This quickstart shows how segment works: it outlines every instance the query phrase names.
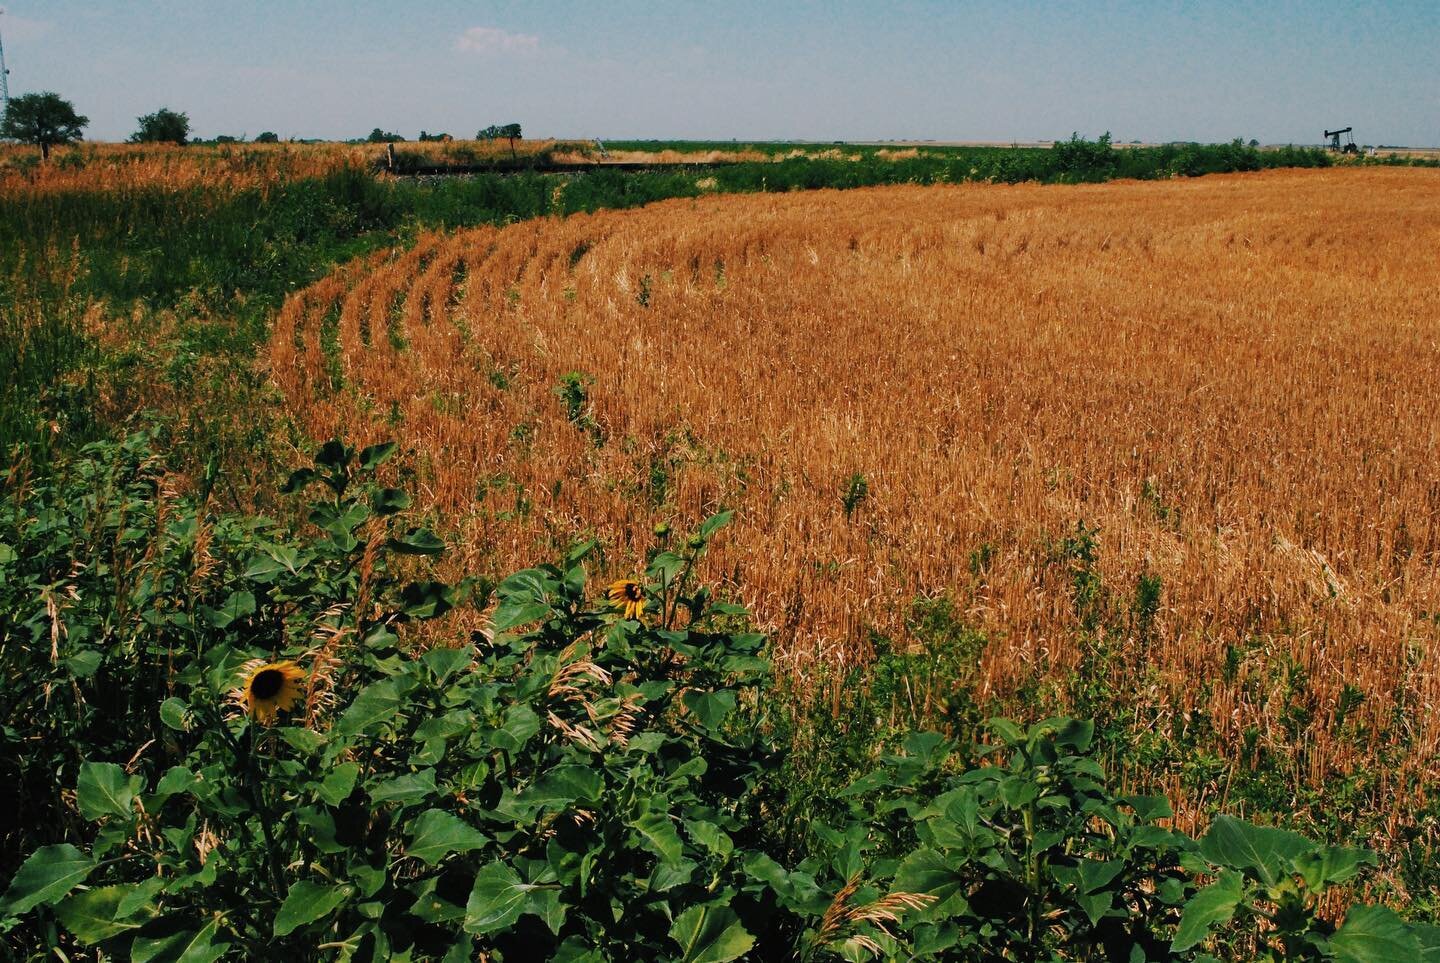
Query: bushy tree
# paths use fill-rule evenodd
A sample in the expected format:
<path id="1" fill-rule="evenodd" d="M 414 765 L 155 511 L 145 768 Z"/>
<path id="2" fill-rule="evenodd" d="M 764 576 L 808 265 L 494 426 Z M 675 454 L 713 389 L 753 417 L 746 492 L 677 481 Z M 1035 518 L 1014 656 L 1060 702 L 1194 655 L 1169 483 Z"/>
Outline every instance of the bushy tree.
<path id="1" fill-rule="evenodd" d="M 391 132 L 387 132 L 376 126 L 370 133 L 366 139 L 370 143 L 389 143 L 402 142 L 406 139 L 398 134 Z"/>
<path id="2" fill-rule="evenodd" d="M 503 125 L 492 125 L 477 132 L 477 139 L 482 140 L 507 139 L 510 143 L 513 157 L 515 153 L 515 144 L 517 140 L 522 139 L 522 131 L 520 123 L 511 123 Z"/>
<path id="3" fill-rule="evenodd" d="M 83 128 L 88 125 L 88 118 L 78 114 L 72 104 L 53 92 L 42 92 L 22 95 L 11 100 L 8 111 L 0 122 L 0 136 L 40 146 L 43 159 L 48 159 L 51 147 L 72 142 L 80 138 Z"/>
<path id="4" fill-rule="evenodd" d="M 279 143 L 278 135 L 271 131 L 264 131 L 254 138 L 254 143 Z"/>
<path id="5" fill-rule="evenodd" d="M 142 116 L 137 119 L 138 129 L 128 140 L 132 143 L 173 143 L 183 146 L 187 141 L 190 128 L 190 122 L 187 114 L 162 107 L 154 113 Z"/>

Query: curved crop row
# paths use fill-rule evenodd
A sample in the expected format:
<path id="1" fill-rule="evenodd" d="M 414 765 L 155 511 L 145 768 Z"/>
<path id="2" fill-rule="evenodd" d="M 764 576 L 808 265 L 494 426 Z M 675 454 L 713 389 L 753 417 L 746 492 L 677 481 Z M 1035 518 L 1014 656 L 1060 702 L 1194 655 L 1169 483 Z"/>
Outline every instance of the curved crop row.
<path id="1" fill-rule="evenodd" d="M 423 496 L 453 532 L 461 566 L 507 570 L 583 535 L 597 535 L 616 574 L 639 564 L 657 524 L 733 507 L 737 532 L 708 564 L 766 623 L 797 679 L 837 686 L 843 667 L 932 642 L 915 620 L 916 600 L 949 598 L 956 620 L 987 639 L 969 682 L 982 699 L 1050 692 L 1079 671 L 1165 732 L 1210 728 L 1234 759 L 1283 754 L 1297 784 L 1315 784 L 1379 758 L 1375 789 L 1400 792 L 1435 776 L 1440 672 L 1440 304 L 1433 251 L 1440 249 L 1440 182 L 1428 171 L 1335 170 L 1077 188 L 968 186 L 674 200 L 639 209 L 426 237 L 412 250 L 379 254 L 292 297 L 279 319 L 268 361 L 300 424 L 313 438 L 402 439 Z M 907 696 L 929 708 L 949 695 L 940 687 Z"/>

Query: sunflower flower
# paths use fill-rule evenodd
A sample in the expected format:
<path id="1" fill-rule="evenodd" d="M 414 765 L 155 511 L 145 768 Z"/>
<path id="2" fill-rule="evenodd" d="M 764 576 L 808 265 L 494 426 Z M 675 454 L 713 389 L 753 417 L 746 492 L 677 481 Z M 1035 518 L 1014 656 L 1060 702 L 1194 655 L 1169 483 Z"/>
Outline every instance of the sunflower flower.
<path id="1" fill-rule="evenodd" d="M 643 587 L 636 579 L 627 578 L 613 582 L 607 592 L 608 599 L 619 610 L 625 619 L 638 619 L 644 610 L 646 603 Z"/>
<path id="2" fill-rule="evenodd" d="M 267 663 L 257 661 L 247 665 L 240 701 L 248 714 L 263 726 L 273 724 L 278 712 L 291 710 L 304 696 L 305 690 L 302 684 L 305 678 L 304 670 L 291 661 Z"/>

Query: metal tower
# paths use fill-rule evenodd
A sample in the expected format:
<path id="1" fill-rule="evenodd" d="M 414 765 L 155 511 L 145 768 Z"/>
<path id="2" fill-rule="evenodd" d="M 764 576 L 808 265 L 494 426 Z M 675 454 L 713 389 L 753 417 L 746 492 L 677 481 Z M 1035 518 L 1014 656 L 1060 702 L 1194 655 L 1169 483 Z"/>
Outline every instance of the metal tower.
<path id="1" fill-rule="evenodd" d="M 8 113 L 10 101 L 8 87 L 8 70 L 5 65 L 3 47 L 3 39 L 0 39 L 0 120 Z M 4 15 L 4 8 L 0 8 L 0 15 Z"/>

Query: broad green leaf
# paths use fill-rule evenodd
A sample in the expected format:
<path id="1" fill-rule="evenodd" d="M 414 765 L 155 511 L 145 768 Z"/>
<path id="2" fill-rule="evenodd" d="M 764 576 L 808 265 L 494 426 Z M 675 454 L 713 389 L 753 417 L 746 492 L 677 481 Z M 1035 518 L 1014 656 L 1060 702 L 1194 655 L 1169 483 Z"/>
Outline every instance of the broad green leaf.
<path id="1" fill-rule="evenodd" d="M 128 918 L 144 912 L 151 916 L 155 915 L 154 899 L 167 886 L 168 880 L 160 876 L 153 876 L 138 884 L 129 885 L 128 890 L 117 909 L 118 917 Z"/>
<path id="2" fill-rule="evenodd" d="M 113 763 L 86 762 L 81 767 L 77 783 L 77 802 L 82 815 L 87 819 L 94 821 L 109 816 L 128 818 L 134 815 L 133 805 L 135 794 L 140 784 L 139 777 L 127 776 L 122 767 Z"/>
<path id="3" fill-rule="evenodd" d="M 64 664 L 73 676 L 84 679 L 93 676 L 98 670 L 103 661 L 103 657 L 101 653 L 92 649 L 82 649 L 66 659 Z"/>
<path id="4" fill-rule="evenodd" d="M 302 880 L 293 884 L 274 918 L 274 936 L 286 936 L 298 928 L 324 918 L 353 894 L 353 887 L 346 885 L 328 885 Z"/>
<path id="5" fill-rule="evenodd" d="M 383 488 L 376 492 L 372 499 L 372 508 L 377 515 L 387 516 L 404 510 L 411 506 L 411 498 L 404 490 L 393 488 Z"/>
<path id="6" fill-rule="evenodd" d="M 1293 861 L 1295 868 L 1310 889 L 1318 893 L 1330 885 L 1347 881 L 1356 875 L 1363 865 L 1374 865 L 1377 861 L 1375 854 L 1366 849 L 1322 846 L 1310 852 L 1300 854 Z"/>
<path id="7" fill-rule="evenodd" d="M 435 780 L 435 773 L 433 769 L 428 769 L 412 774 L 404 774 L 370 786 L 369 794 L 373 803 L 392 802 L 407 804 L 439 795 L 439 790 Z"/>
<path id="8" fill-rule="evenodd" d="M 451 853 L 466 853 L 481 848 L 489 841 L 488 837 L 463 820 L 451 813 L 436 809 L 430 809 L 420 815 L 411 824 L 412 838 L 406 854 L 420 859 L 430 865 L 434 865 Z"/>
<path id="9" fill-rule="evenodd" d="M 1057 746 L 1068 749 L 1077 754 L 1082 754 L 1087 751 L 1092 741 L 1094 732 L 1094 722 L 1089 720 L 1083 720 L 1065 719 L 1056 728 L 1054 739 Z"/>
<path id="10" fill-rule="evenodd" d="M 650 564 L 647 569 L 647 578 L 663 585 L 668 585 L 674 581 L 685 566 L 685 559 L 671 551 L 665 551 L 657 554 Z"/>
<path id="11" fill-rule="evenodd" d="M 390 720 L 398 713 L 401 703 L 401 697 L 396 679 L 390 678 L 369 685 L 359 693 L 337 722 L 336 731 L 343 735 L 354 735 L 373 725 Z"/>
<path id="12" fill-rule="evenodd" d="M 308 516 L 311 523 L 333 536 L 333 544 L 347 550 L 352 549 L 356 544 L 352 534 L 371 514 L 370 509 L 367 505 L 357 502 L 347 501 L 337 505 L 322 503 L 314 506 Z"/>
<path id="13" fill-rule="evenodd" d="M 1163 796 L 1141 796 L 1136 795 L 1122 797 L 1121 801 L 1130 806 L 1139 821 L 1148 822 L 1163 818 L 1168 818 L 1174 815 L 1172 808 L 1167 797 Z"/>
<path id="14" fill-rule="evenodd" d="M 418 555 L 438 555 L 442 553 L 445 547 L 444 542 L 428 529 L 420 528 L 404 536 L 392 537 L 387 544 L 391 549 L 401 554 Z"/>
<path id="15" fill-rule="evenodd" d="M 500 730 L 492 736 L 494 747 L 511 752 L 517 752 L 535 735 L 540 731 L 541 725 L 539 716 L 528 705 L 522 703 L 511 706 L 507 711 Z"/>
<path id="16" fill-rule="evenodd" d="M 1078 894 L 1076 899 L 1082 910 L 1086 915 L 1092 926 L 1097 925 L 1101 919 L 1114 907 L 1114 894 L 1104 889 L 1098 892 Z"/>
<path id="17" fill-rule="evenodd" d="M 681 948 L 681 963 L 728 963 L 741 957 L 753 947 L 756 938 L 746 931 L 734 911 L 722 903 L 716 902 L 692 907 L 675 918 L 669 935 Z"/>
<path id="18" fill-rule="evenodd" d="M 0 904 L 5 914 L 18 916 L 41 904 L 51 904 L 63 897 L 90 874 L 97 865 L 93 859 L 70 844 L 60 844 L 43 847 L 36 851 L 27 859 L 11 882 Z"/>
<path id="19" fill-rule="evenodd" d="M 318 477 L 313 468 L 301 468 L 291 473 L 287 480 L 280 488 L 281 494 L 293 494 L 300 491 Z"/>
<path id="20" fill-rule="evenodd" d="M 997 717 L 987 721 L 986 725 L 1000 737 L 1006 743 L 1013 744 L 1024 740 L 1024 734 L 1018 725 L 1007 719 Z"/>
<path id="21" fill-rule="evenodd" d="M 699 528 L 697 534 L 702 539 L 709 539 L 715 532 L 729 524 L 733 518 L 733 511 L 727 510 L 711 516 L 704 521 Z"/>
<path id="22" fill-rule="evenodd" d="M 218 629 L 225 629 L 236 621 L 256 612 L 256 599 L 250 591 L 238 590 L 231 593 L 220 608 L 208 610 L 206 616 L 211 625 Z"/>
<path id="23" fill-rule="evenodd" d="M 539 620 L 550 613 L 550 605 L 546 602 L 512 598 L 502 598 L 493 615 L 493 630 L 498 632 Z"/>
<path id="24" fill-rule="evenodd" d="M 1265 886 L 1272 887 L 1292 873 L 1296 857 L 1317 849 L 1316 844 L 1295 833 L 1268 827 L 1259 827 L 1222 814 L 1214 821 L 1199 847 L 1200 855 L 1214 864 L 1249 873 Z"/>
<path id="25" fill-rule="evenodd" d="M 662 812 L 650 812 L 629 824 L 643 837 L 645 848 L 658 855 L 663 862 L 673 862 L 679 860 L 683 853 L 683 845 L 673 823 L 668 815 Z"/>
<path id="26" fill-rule="evenodd" d="M 903 860 L 896 872 L 894 885 L 898 891 L 931 894 L 942 902 L 958 892 L 965 879 L 958 871 L 956 862 L 931 849 L 920 849 Z"/>
<path id="27" fill-rule="evenodd" d="M 1215 925 L 1230 920 L 1243 897 L 1243 879 L 1238 872 L 1223 870 L 1215 882 L 1199 891 L 1185 905 L 1172 947 L 1176 952 L 1191 948 L 1206 939 Z"/>
<path id="28" fill-rule="evenodd" d="M 704 728 L 712 731 L 717 729 L 734 709 L 736 705 L 736 695 L 733 691 L 705 692 L 690 689 L 682 697 L 682 702 L 696 717 Z"/>
<path id="29" fill-rule="evenodd" d="M 1417 934 L 1389 908 L 1382 906 L 1354 906 L 1347 914 L 1344 922 L 1330 939 L 1329 944 L 1337 963 L 1408 963 L 1422 959 L 1422 944 Z"/>
<path id="30" fill-rule="evenodd" d="M 554 888 L 536 889 L 530 891 L 523 912 L 535 915 L 542 919 L 553 934 L 558 935 L 566 917 L 566 906 L 560 901 L 560 893 Z"/>
<path id="31" fill-rule="evenodd" d="M 132 945 L 130 963 L 212 963 L 226 953 L 231 944 L 225 942 L 215 943 L 219 920 L 212 919 L 198 930 L 185 930 L 162 937 L 150 938 L 138 935 Z"/>
<path id="32" fill-rule="evenodd" d="M 1440 926 L 1421 924 L 1411 924 L 1411 930 L 1416 936 L 1421 946 L 1421 960 L 1425 963 L 1440 963 Z"/>
<path id="33" fill-rule="evenodd" d="M 1076 865 L 1077 879 L 1081 892 L 1092 893 L 1110 884 L 1125 867 L 1124 860 L 1101 861 L 1082 858 Z"/>
<path id="34" fill-rule="evenodd" d="M 142 926 L 146 919 L 128 919 L 120 913 L 121 904 L 134 888 L 133 884 L 93 888 L 73 895 L 58 905 L 55 912 L 62 925 L 83 944 L 91 945 L 119 934 Z"/>
<path id="35" fill-rule="evenodd" d="M 395 442 L 384 442 L 368 446 L 362 450 L 359 456 L 360 466 L 363 470 L 372 470 L 390 459 L 397 452 L 397 446 Z"/>
<path id="36" fill-rule="evenodd" d="M 675 887 L 689 883 L 699 865 L 691 860 L 683 858 L 675 862 L 658 862 L 651 874 L 648 883 L 648 891 L 652 893 L 663 893 Z"/>
<path id="37" fill-rule="evenodd" d="M 709 852 L 722 857 L 728 856 L 734 849 L 734 841 L 715 824 L 704 820 L 685 820 L 684 825 L 687 832 L 694 841 Z"/>
<path id="38" fill-rule="evenodd" d="M 326 734 L 315 730 L 298 726 L 286 726 L 275 730 L 286 743 L 304 755 L 314 755 L 327 742 Z"/>
<path id="39" fill-rule="evenodd" d="M 359 773 L 359 766 L 352 762 L 346 762 L 335 766 L 323 779 L 318 788 L 318 795 L 326 803 L 332 806 L 340 806 L 351 794 Z"/>
<path id="40" fill-rule="evenodd" d="M 517 873 L 506 863 L 497 861 L 484 866 L 477 875 L 467 904 L 464 931 L 474 934 L 483 934 L 508 928 L 514 924 L 524 910 L 530 892 L 534 887 L 523 883 Z"/>
<path id="41" fill-rule="evenodd" d="M 177 731 L 188 731 L 190 724 L 190 712 L 188 704 L 183 700 L 176 697 L 170 697 L 163 701 L 158 712 L 162 722 L 168 727 Z"/>
<path id="42" fill-rule="evenodd" d="M 475 654 L 472 646 L 468 643 L 457 647 L 435 648 L 428 651 L 422 656 L 422 660 L 436 676 L 439 681 L 443 681 L 456 672 L 470 663 Z"/>
<path id="43" fill-rule="evenodd" d="M 533 784 L 520 794 L 520 799 L 527 804 L 549 806 L 563 808 L 577 801 L 592 802 L 599 800 L 605 785 L 601 774 L 589 766 L 563 765 L 554 768 L 544 774 Z"/>

